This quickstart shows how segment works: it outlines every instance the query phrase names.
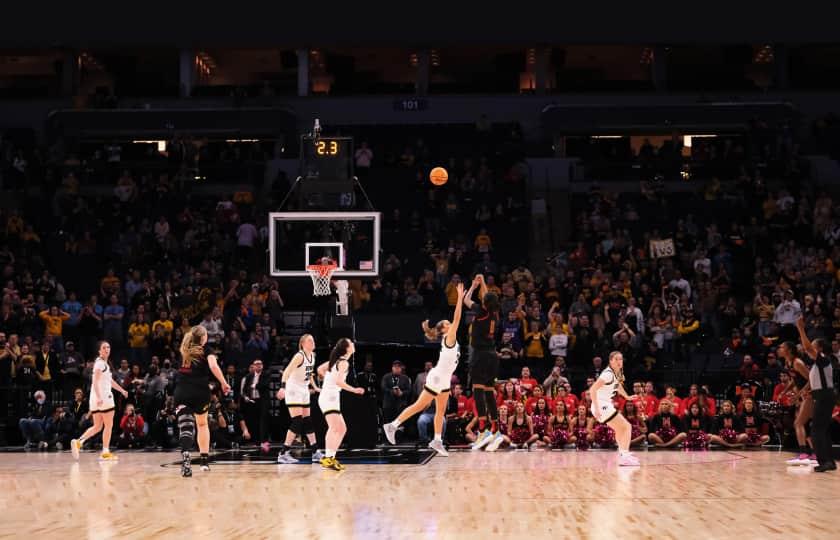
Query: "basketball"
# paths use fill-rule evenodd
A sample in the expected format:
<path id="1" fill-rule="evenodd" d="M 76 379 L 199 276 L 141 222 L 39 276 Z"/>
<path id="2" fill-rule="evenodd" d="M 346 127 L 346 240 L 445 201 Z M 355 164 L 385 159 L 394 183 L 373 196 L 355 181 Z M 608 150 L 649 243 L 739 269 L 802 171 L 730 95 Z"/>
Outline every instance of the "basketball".
<path id="1" fill-rule="evenodd" d="M 430 181 L 435 185 L 440 186 L 444 184 L 448 181 L 448 174 L 446 170 L 442 167 L 436 167 L 431 170 L 430 175 Z"/>

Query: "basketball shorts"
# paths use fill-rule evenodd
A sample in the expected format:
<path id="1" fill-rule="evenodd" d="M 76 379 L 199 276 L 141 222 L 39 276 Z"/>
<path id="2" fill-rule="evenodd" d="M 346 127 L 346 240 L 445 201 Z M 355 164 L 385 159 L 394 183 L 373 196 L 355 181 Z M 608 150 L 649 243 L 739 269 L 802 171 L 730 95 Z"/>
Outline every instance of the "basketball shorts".
<path id="1" fill-rule="evenodd" d="M 497 377 L 499 368 L 499 359 L 495 350 L 485 350 L 473 349 L 473 356 L 470 361 L 470 376 L 471 384 L 475 385 L 477 384 L 492 387 L 495 383 Z"/>
<path id="2" fill-rule="evenodd" d="M 619 412 L 614 408 L 613 402 L 607 403 L 600 403 L 600 411 L 596 411 L 594 402 L 591 404 L 590 409 L 592 413 L 596 420 L 602 423 L 606 423 L 613 419 Z"/>
<path id="3" fill-rule="evenodd" d="M 310 407 L 310 395 L 308 386 L 287 382 L 285 389 L 285 400 L 287 407 Z"/>
<path id="4" fill-rule="evenodd" d="M 318 398 L 318 404 L 324 416 L 331 414 L 341 414 L 340 397 L 340 391 L 326 390 L 322 390 Z"/>
<path id="5" fill-rule="evenodd" d="M 441 393 L 450 391 L 452 375 L 452 372 L 435 367 L 428 372 L 425 384 L 424 389 L 432 394 L 436 396 Z"/>
<path id="6" fill-rule="evenodd" d="M 106 412 L 113 411 L 115 408 L 115 403 L 113 393 L 109 393 L 104 396 L 101 404 L 97 405 L 95 395 L 92 391 L 89 400 L 89 409 L 91 413 Z"/>

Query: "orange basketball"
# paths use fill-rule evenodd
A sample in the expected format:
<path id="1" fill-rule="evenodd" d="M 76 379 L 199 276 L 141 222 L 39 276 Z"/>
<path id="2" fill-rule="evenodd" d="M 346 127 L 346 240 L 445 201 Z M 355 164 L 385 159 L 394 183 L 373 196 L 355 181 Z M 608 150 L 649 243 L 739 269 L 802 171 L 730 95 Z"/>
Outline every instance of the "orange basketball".
<path id="1" fill-rule="evenodd" d="M 446 170 L 442 167 L 436 167 L 431 170 L 430 175 L 430 181 L 435 185 L 440 186 L 444 184 L 448 181 L 448 174 Z"/>

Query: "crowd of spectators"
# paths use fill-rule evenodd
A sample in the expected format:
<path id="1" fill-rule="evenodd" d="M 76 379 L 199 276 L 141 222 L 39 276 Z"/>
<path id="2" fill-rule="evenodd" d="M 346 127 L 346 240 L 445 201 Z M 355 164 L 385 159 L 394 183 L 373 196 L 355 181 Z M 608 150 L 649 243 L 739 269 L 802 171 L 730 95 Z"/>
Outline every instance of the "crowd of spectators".
<path id="1" fill-rule="evenodd" d="M 415 310 L 443 317 L 455 303 L 454 286 L 480 272 L 501 299 L 502 317 L 498 338 L 504 384 L 497 390 L 515 425 L 543 426 L 532 418 L 534 408 L 555 414 L 559 396 L 572 417 L 612 349 L 624 353 L 628 380 L 651 383 L 643 419 L 654 418 L 667 391 L 674 415 L 686 416 L 680 403 L 698 396 L 701 414 L 715 416 L 716 399 L 743 403 L 747 397 L 789 408 L 789 395 L 778 387 L 785 375 L 774 349 L 784 340 L 795 338 L 793 323 L 800 314 L 806 318 L 809 336 L 832 339 L 834 355 L 840 358 L 840 291 L 838 287 L 840 215 L 830 196 L 803 182 L 795 147 L 786 137 L 731 152 L 713 177 L 694 179 L 699 188 L 688 197 L 643 185 L 640 193 L 618 195 L 596 190 L 573 201 L 575 243 L 539 268 L 527 262 L 528 208 L 524 194 L 528 170 L 511 146 L 519 136 L 515 129 L 497 139 L 481 120 L 475 127 L 475 146 L 448 154 L 445 146 L 430 147 L 422 138 L 360 145 L 355 157 L 358 172 L 384 213 L 382 277 L 371 282 L 351 281 L 353 308 L 361 312 Z M 217 445 L 268 441 L 269 371 L 288 360 L 294 341 L 285 336 L 281 284 L 264 274 L 267 231 L 262 210 L 247 193 L 221 197 L 193 195 L 173 183 L 177 171 L 159 174 L 111 163 L 116 184 L 110 196 L 85 194 L 79 183 L 86 160 L 64 159 L 42 171 L 57 187 L 51 200 L 26 200 L 20 209 L 0 210 L 0 265 L 3 289 L 0 316 L 0 416 L 19 414 L 21 433 L 29 444 L 62 444 L 89 421 L 85 399 L 97 339 L 107 339 L 113 345 L 117 380 L 130 390 L 129 399 L 120 403 L 119 446 L 173 446 L 177 435 L 170 396 L 177 381 L 177 343 L 191 324 L 204 325 L 237 394 L 233 400 L 214 398 L 211 428 Z M 424 372 L 411 380 L 400 363 L 379 379 L 367 365 L 362 375 L 378 391 L 383 421 L 391 420 L 413 399 Z M 471 408 L 462 385 L 447 409 L 451 440 L 469 440 Z M 433 187 L 425 176 L 433 163 L 446 163 L 451 178 L 445 187 Z M 673 240 L 674 256 L 654 258 L 649 242 Z M 431 410 L 420 416 L 419 438 L 427 437 Z M 533 442 L 552 441 L 555 418 Z M 398 202 L 385 195 L 400 180 L 405 188 Z M 768 177 L 765 151 L 780 165 Z"/>

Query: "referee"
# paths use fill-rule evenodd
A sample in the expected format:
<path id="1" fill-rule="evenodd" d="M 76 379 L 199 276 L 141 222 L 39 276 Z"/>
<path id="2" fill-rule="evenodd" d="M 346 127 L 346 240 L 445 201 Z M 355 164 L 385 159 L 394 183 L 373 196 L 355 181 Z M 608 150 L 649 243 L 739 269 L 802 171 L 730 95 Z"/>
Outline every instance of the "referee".
<path id="1" fill-rule="evenodd" d="M 830 429 L 832 418 L 832 412 L 835 401 L 835 394 L 833 376 L 833 368 L 831 359 L 826 353 L 826 342 L 822 339 L 809 340 L 806 334 L 804 320 L 800 317 L 796 322 L 803 348 L 813 362 L 810 367 L 809 378 L 814 405 L 811 434 L 818 465 L 814 468 L 814 472 L 823 472 L 836 470 L 837 466 L 833 458 Z"/>

